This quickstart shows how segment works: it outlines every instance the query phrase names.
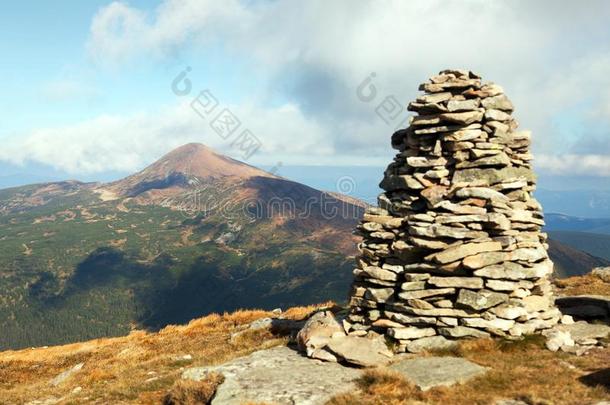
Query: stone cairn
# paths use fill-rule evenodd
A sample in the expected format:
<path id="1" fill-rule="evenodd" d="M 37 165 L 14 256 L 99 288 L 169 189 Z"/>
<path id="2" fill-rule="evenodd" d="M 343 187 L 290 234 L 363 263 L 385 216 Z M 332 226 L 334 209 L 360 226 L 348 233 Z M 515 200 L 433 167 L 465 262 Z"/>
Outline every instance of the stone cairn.
<path id="1" fill-rule="evenodd" d="M 394 340 L 397 352 L 412 351 L 426 343 L 438 346 L 450 339 L 491 336 L 516 337 L 553 327 L 562 316 L 555 306 L 549 277 L 554 267 L 548 256 L 547 234 L 540 232 L 544 223 L 541 205 L 532 197 L 536 179 L 531 169 L 530 132 L 517 131 L 518 124 L 512 116 L 513 105 L 498 84 L 482 83 L 480 76 L 465 70 L 444 70 L 419 87 L 425 92 L 407 108 L 416 113 L 408 128 L 393 133 L 391 146 L 400 151 L 386 170 L 380 186 L 386 191 L 378 197 L 378 207 L 368 208 L 356 231 L 362 236 L 350 299 L 350 312 L 344 324 L 351 336 L 363 336 L 373 332 L 384 334 Z"/>

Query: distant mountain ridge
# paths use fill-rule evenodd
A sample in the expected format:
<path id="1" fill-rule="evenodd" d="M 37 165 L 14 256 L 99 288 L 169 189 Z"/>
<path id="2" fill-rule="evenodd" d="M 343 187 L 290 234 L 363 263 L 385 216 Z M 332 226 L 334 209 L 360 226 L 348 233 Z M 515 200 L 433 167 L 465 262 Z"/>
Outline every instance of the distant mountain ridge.
<path id="1" fill-rule="evenodd" d="M 546 224 L 545 229 L 548 231 L 575 231 L 605 234 L 610 234 L 610 218 L 584 218 L 555 213 L 549 213 L 545 215 L 545 220 Z"/>
<path id="2" fill-rule="evenodd" d="M 0 347 L 18 347 L 59 343 L 127 333 L 132 326 L 156 328 L 172 323 L 182 323 L 207 313 L 229 311 L 244 307 L 260 307 L 270 309 L 330 300 L 344 301 L 350 282 L 356 239 L 352 232 L 363 209 L 359 201 L 307 187 L 221 155 L 202 145 L 190 144 L 174 150 L 140 172 L 113 183 L 58 182 L 0 190 L 0 268 L 4 269 L 0 287 L 5 293 L 0 301 Z"/>
<path id="3" fill-rule="evenodd" d="M 254 177 L 273 178 L 278 178 L 270 173 L 220 154 L 201 144 L 192 143 L 180 147 L 170 152 L 142 171 L 118 181 L 104 185 L 102 189 L 115 193 L 118 197 L 134 197 L 151 190 L 159 190 L 179 188 L 191 188 L 204 182 L 216 180 L 228 177 L 235 179 L 246 180 Z"/>
<path id="4" fill-rule="evenodd" d="M 358 240 L 353 231 L 363 212 L 364 203 L 357 199 L 336 193 L 320 191 L 224 156 L 200 144 L 188 144 L 169 153 L 140 172 L 111 183 L 57 182 L 0 190 L 0 289 L 4 292 L 0 298 L 0 349 L 55 344 L 125 334 L 135 327 L 157 329 L 168 324 L 183 323 L 209 313 L 256 307 L 265 309 L 282 308 L 331 300 L 344 302 L 352 279 L 353 258 Z M 560 276 L 584 273 L 604 261 L 552 242 L 551 251 Z"/>

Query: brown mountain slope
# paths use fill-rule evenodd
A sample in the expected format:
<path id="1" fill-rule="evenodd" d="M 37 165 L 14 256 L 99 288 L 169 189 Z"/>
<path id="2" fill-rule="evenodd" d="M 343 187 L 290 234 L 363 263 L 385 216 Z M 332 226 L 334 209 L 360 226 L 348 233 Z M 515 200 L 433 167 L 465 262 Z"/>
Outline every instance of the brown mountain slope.
<path id="1" fill-rule="evenodd" d="M 122 197 L 133 197 L 150 190 L 190 188 L 211 181 L 226 178 L 231 178 L 235 181 L 248 179 L 253 177 L 276 178 L 274 175 L 254 167 L 220 154 L 202 144 L 192 143 L 180 147 L 170 152 L 151 165 L 139 172 L 124 179 L 103 186 L 99 189 L 108 191 Z"/>
<path id="2" fill-rule="evenodd" d="M 610 266 L 610 262 L 606 260 L 589 254 L 585 252 L 552 239 L 548 241 L 550 246 L 549 253 L 550 257 L 554 264 L 555 269 L 554 273 L 556 278 L 563 278 L 583 275 L 590 272 L 593 268 L 597 267 Z"/>

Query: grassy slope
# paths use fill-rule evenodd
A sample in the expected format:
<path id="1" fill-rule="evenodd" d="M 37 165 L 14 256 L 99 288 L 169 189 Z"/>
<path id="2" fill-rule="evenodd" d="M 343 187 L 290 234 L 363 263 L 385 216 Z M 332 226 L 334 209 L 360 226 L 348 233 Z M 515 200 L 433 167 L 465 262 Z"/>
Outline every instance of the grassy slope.
<path id="1" fill-rule="evenodd" d="M 157 333 L 133 332 L 127 336 L 101 339 L 55 347 L 0 352 L 0 405 L 22 403 L 37 399 L 64 398 L 60 404 L 102 403 L 107 404 L 148 404 L 159 403 L 175 381 L 180 379 L 181 370 L 185 367 L 218 364 L 254 351 L 286 343 L 287 337 L 264 330 L 250 330 L 243 333 L 237 338 L 230 340 L 232 334 L 254 320 L 274 315 L 266 311 L 252 310 L 222 315 L 214 314 L 191 322 L 185 326 L 169 326 Z M 55 376 L 79 363 L 84 363 L 82 370 L 57 387 L 49 383 Z M 291 309 L 283 315 L 289 319 L 301 319 L 314 310 L 314 306 Z M 76 387 L 81 387 L 80 392 L 73 392 Z"/>
<path id="2" fill-rule="evenodd" d="M 124 337 L 98 340 L 64 346 L 5 352 L 0 353 L 0 404 L 19 403 L 36 399 L 63 398 L 61 404 L 104 403 L 141 404 L 159 403 L 164 396 L 179 379 L 183 367 L 218 364 L 263 348 L 288 343 L 288 338 L 280 334 L 276 335 L 267 330 L 251 330 L 230 341 L 230 335 L 256 319 L 272 315 L 266 311 L 241 311 L 230 315 L 212 315 L 192 321 L 188 326 L 170 326 L 157 333 L 134 332 Z M 443 353 L 430 353 L 422 355 L 454 355 L 461 356 L 490 368 L 489 373 L 465 384 L 447 388 L 438 388 L 422 393 L 401 377 L 383 369 L 369 372 L 357 381 L 359 390 L 335 397 L 330 405 L 365 404 L 410 404 L 420 401 L 437 404 L 489 403 L 502 398 L 520 398 L 531 404 L 562 403 L 594 403 L 610 396 L 609 388 L 603 386 L 610 357 L 610 348 L 595 350 L 582 357 L 561 353 L 552 353 L 542 347 L 542 339 L 533 336 L 517 342 L 482 339 L 462 342 L 457 350 Z M 608 283 L 594 282 L 589 276 L 572 278 L 563 283 L 562 294 L 578 294 L 583 293 L 602 294 L 610 292 Z M 55 376 L 81 362 L 85 364 L 82 370 L 59 386 L 54 387 L 48 383 Z M 284 315 L 291 319 L 303 319 L 316 308 L 292 308 Z M 209 392 L 210 386 L 202 388 L 191 387 L 190 390 L 204 389 Z M 193 359 L 183 360 L 185 354 L 190 354 Z"/>
<path id="3" fill-rule="evenodd" d="M 182 323 L 215 311 L 230 311 L 246 307 L 272 308 L 298 305 L 330 299 L 344 300 L 351 273 L 351 266 L 345 256 L 321 244 L 305 240 L 265 220 L 252 224 L 237 215 L 229 226 L 224 218 L 185 215 L 167 208 L 99 200 L 92 192 L 85 190 L 69 196 L 50 200 L 45 205 L 0 215 L 0 288 L 4 293 L 0 297 L 0 349 L 59 344 L 105 336 L 125 335 L 135 326 L 155 329 L 169 324 Z M 36 189 L 31 187 L 3 191 L 3 201 L 16 201 L 15 194 L 30 196 Z M 232 231 L 236 239 L 223 244 L 214 242 L 218 237 Z M 327 269 L 333 269 L 329 277 L 319 278 Z"/>

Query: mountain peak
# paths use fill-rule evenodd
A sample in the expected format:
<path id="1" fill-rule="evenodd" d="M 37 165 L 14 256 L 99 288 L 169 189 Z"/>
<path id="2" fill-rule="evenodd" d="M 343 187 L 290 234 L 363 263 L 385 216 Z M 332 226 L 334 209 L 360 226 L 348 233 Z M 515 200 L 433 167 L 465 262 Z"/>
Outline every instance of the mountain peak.
<path id="1" fill-rule="evenodd" d="M 202 181 L 226 178 L 244 180 L 254 177 L 260 177 L 275 178 L 276 176 L 255 167 L 223 155 L 200 143 L 188 143 L 171 151 L 152 164 L 141 171 L 122 180 L 110 184 L 105 188 L 117 195 L 134 196 L 153 189 L 165 189 L 173 187 L 187 188 L 194 179 Z"/>
<path id="2" fill-rule="evenodd" d="M 218 178 L 231 176 L 241 178 L 248 178 L 257 176 L 268 177 L 274 177 L 273 175 L 255 167 L 221 154 L 206 146 L 200 143 L 189 143 L 173 150 L 139 173 L 150 172 L 162 174 L 180 173 L 189 176 L 193 176 L 201 179 L 210 178 Z"/>

